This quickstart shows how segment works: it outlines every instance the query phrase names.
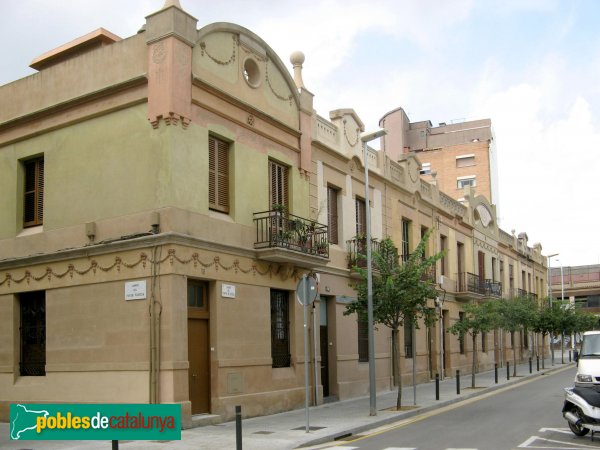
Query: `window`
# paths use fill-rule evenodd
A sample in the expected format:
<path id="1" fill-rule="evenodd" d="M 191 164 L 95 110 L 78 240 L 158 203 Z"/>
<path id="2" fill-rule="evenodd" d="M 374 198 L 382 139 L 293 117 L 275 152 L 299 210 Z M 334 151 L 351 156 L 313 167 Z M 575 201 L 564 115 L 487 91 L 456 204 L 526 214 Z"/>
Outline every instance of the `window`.
<path id="1" fill-rule="evenodd" d="M 328 229 L 328 239 L 331 244 L 338 244 L 338 196 L 339 190 L 333 187 L 328 186 L 327 191 L 327 207 Z"/>
<path id="2" fill-rule="evenodd" d="M 461 189 L 467 186 L 471 186 L 475 187 L 476 185 L 476 180 L 475 176 L 469 176 L 467 177 L 461 177 L 457 178 L 457 189 Z"/>
<path id="3" fill-rule="evenodd" d="M 188 307 L 193 308 L 207 309 L 207 288 L 206 283 L 197 281 L 188 281 L 188 293 L 187 297 L 188 303 Z"/>
<path id="4" fill-rule="evenodd" d="M 269 206 L 271 210 L 275 205 L 282 207 L 287 210 L 288 206 L 288 167 L 271 160 L 269 160 L 269 199 L 270 203 Z"/>
<path id="5" fill-rule="evenodd" d="M 456 167 L 458 168 L 471 166 L 475 165 L 475 155 L 471 154 L 468 155 L 456 156 Z"/>
<path id="6" fill-rule="evenodd" d="M 459 285 L 459 292 L 465 292 L 466 288 L 466 281 L 467 283 L 466 277 L 463 273 L 464 255 L 464 244 L 460 242 L 457 242 L 457 269 Z"/>
<path id="7" fill-rule="evenodd" d="M 290 346 L 289 335 L 290 337 L 289 322 L 289 299 L 287 291 L 276 290 L 272 289 L 270 295 L 271 323 L 271 342 L 272 364 L 272 368 L 289 367 L 291 363 Z"/>
<path id="8" fill-rule="evenodd" d="M 487 352 L 487 334 L 486 332 L 482 332 L 481 335 L 482 341 L 481 346 L 482 344 L 482 352 Z"/>
<path id="9" fill-rule="evenodd" d="M 404 329 L 404 336 L 405 358 L 409 359 L 413 357 L 413 323 L 412 318 L 405 318 L 403 327 Z"/>
<path id="10" fill-rule="evenodd" d="M 511 264 L 509 264 L 509 290 L 510 292 L 509 293 L 512 297 L 514 294 L 514 266 Z"/>
<path id="11" fill-rule="evenodd" d="M 420 174 L 424 175 L 427 174 L 431 174 L 431 163 L 422 163 Z"/>
<path id="12" fill-rule="evenodd" d="M 422 240 L 427 233 L 428 232 L 428 228 L 424 226 L 421 226 L 421 232 L 420 239 Z M 429 246 L 427 245 L 424 250 L 424 254 L 423 257 L 426 258 L 428 257 L 429 253 Z"/>
<path id="13" fill-rule="evenodd" d="M 358 349 L 358 362 L 368 362 L 369 359 L 368 354 L 368 318 L 366 313 L 359 313 L 357 323 Z"/>
<path id="14" fill-rule="evenodd" d="M 19 296 L 20 318 L 20 376 L 45 376 L 46 350 L 46 328 L 45 299 L 45 291 L 35 291 L 37 292 L 24 293 Z"/>
<path id="15" fill-rule="evenodd" d="M 25 180 L 24 193 L 24 219 L 23 223 L 24 227 L 29 227 L 43 224 L 44 173 L 44 157 L 24 161 Z"/>
<path id="16" fill-rule="evenodd" d="M 209 208 L 215 210 L 227 213 L 229 212 L 229 143 L 220 140 L 212 136 L 209 136 Z"/>
<path id="17" fill-rule="evenodd" d="M 402 249 L 401 247 L 402 255 L 402 261 L 405 262 L 409 259 L 410 253 L 409 254 L 410 244 L 410 226 L 411 222 L 406 219 L 402 219 L 401 225 L 402 227 Z"/>
<path id="18" fill-rule="evenodd" d="M 447 237 L 443 235 L 440 235 L 440 251 L 442 252 L 446 252 L 448 248 L 447 239 Z M 446 276 L 447 270 L 447 261 L 446 254 L 444 254 L 444 255 L 441 259 L 441 274 L 442 276 Z"/>
<path id="19" fill-rule="evenodd" d="M 460 354 L 465 354 L 465 337 L 464 332 L 460 332 L 458 337 L 459 341 Z M 463 312 L 459 312 L 459 322 L 463 322 L 465 319 L 465 313 Z"/>
<path id="20" fill-rule="evenodd" d="M 355 202 L 356 224 L 356 236 L 366 236 L 366 203 L 364 199 L 356 197 Z"/>

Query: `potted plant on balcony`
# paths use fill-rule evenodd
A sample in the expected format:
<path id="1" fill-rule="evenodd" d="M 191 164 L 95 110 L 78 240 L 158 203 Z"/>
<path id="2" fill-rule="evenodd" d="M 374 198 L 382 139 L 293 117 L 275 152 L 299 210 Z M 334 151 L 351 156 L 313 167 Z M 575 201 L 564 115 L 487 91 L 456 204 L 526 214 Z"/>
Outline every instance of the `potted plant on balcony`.
<path id="1" fill-rule="evenodd" d="M 329 243 L 327 239 L 324 239 L 317 242 L 316 241 L 315 247 L 316 253 L 319 255 L 327 255 L 328 251 Z"/>

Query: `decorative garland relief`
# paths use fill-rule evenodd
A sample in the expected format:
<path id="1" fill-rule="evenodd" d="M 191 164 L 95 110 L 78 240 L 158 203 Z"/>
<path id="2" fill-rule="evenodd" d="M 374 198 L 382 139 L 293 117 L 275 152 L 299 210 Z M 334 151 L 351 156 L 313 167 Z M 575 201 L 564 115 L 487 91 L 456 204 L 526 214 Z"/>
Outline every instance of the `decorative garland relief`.
<path id="1" fill-rule="evenodd" d="M 279 275 L 284 281 L 288 278 L 299 279 L 301 275 L 296 268 L 291 269 L 283 265 L 269 263 L 266 267 L 254 262 L 248 267 L 243 267 L 238 259 L 234 259 L 231 264 L 225 265 L 222 261 L 220 256 L 215 256 L 208 262 L 201 261 L 199 253 L 194 253 L 187 259 L 180 258 L 176 253 L 176 249 L 169 249 L 167 254 L 164 258 L 154 260 L 144 252 L 140 253 L 138 260 L 130 263 L 125 262 L 121 257 L 116 256 L 113 263 L 104 267 L 95 260 L 89 261 L 89 266 L 84 268 L 78 268 L 73 264 L 69 264 L 66 270 L 58 272 L 49 266 L 37 276 L 29 270 L 25 270 L 22 276 L 16 278 L 9 272 L 5 272 L 4 279 L 0 281 L 0 287 L 5 285 L 9 286 L 13 283 L 20 284 L 24 282 L 28 284 L 32 281 L 39 282 L 46 278 L 50 281 L 54 278 L 61 279 L 67 276 L 73 278 L 75 274 L 83 276 L 91 272 L 95 275 L 99 271 L 107 273 L 115 269 L 120 273 L 122 267 L 133 269 L 141 264 L 144 269 L 147 264 L 162 264 L 168 261 L 172 266 L 176 262 L 185 265 L 193 263 L 195 269 L 200 266 L 204 274 L 205 269 L 212 268 L 217 272 L 221 269 L 227 271 L 233 270 L 235 274 L 239 273 L 266 276 Z"/>

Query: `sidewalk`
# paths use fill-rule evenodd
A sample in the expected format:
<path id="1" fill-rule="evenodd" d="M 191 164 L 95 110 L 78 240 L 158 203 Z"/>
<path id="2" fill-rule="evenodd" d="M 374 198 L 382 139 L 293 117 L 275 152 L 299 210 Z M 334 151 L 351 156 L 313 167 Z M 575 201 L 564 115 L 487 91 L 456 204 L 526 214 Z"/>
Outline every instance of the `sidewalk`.
<path id="1" fill-rule="evenodd" d="M 311 431 L 305 432 L 306 421 L 304 408 L 273 415 L 242 420 L 243 449 L 291 449 L 301 446 L 310 446 L 331 441 L 344 436 L 355 435 L 367 430 L 401 420 L 469 398 L 479 396 L 500 388 L 567 367 L 573 367 L 574 363 L 568 364 L 568 353 L 565 353 L 565 364 L 561 364 L 560 350 L 555 355 L 555 365 L 551 366 L 550 357 L 545 360 L 545 368 L 537 372 L 535 359 L 532 365 L 533 374 L 529 374 L 529 362 L 517 365 L 517 378 L 512 377 L 512 364 L 510 370 L 511 380 L 506 380 L 506 367 L 498 368 L 498 385 L 494 381 L 494 370 L 476 374 L 476 390 L 471 389 L 471 374 L 460 375 L 461 393 L 456 395 L 456 378 L 448 378 L 440 382 L 440 401 L 435 400 L 435 382 L 417 385 L 417 408 L 399 412 L 385 410 L 395 406 L 397 391 L 393 391 L 377 394 L 377 416 L 369 416 L 369 396 L 311 407 L 309 420 Z M 212 426 L 182 430 L 182 441 L 121 441 L 118 449 L 127 450 L 179 449 L 194 450 L 230 450 L 236 448 L 236 437 L 235 421 Z M 111 449 L 110 441 L 9 441 L 9 425 L 2 423 L 0 427 L 0 448 L 17 450 L 24 449 L 91 449 Z M 413 406 L 413 386 L 403 386 L 402 406 Z"/>

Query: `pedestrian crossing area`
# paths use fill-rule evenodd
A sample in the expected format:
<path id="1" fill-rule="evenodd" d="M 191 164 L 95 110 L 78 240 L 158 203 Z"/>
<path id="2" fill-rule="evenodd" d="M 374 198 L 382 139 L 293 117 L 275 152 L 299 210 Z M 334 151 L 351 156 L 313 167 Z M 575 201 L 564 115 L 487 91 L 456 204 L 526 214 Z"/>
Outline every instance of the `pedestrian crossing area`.
<path id="1" fill-rule="evenodd" d="M 357 446 L 335 446 L 333 447 L 327 447 L 321 450 L 331 449 L 342 450 L 358 450 L 361 448 Z M 380 449 L 381 450 L 419 450 L 419 448 L 411 447 L 387 447 Z M 447 448 L 444 450 L 477 450 L 479 449 L 471 448 L 457 448 L 453 447 L 451 448 Z"/>

